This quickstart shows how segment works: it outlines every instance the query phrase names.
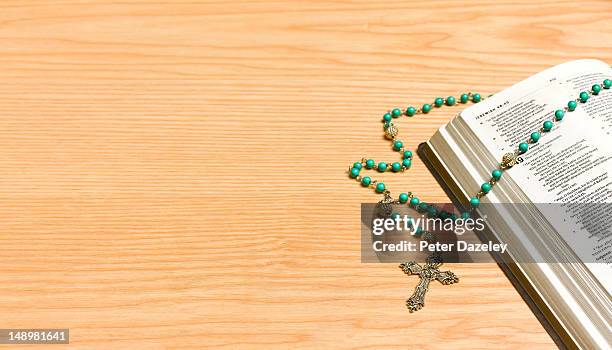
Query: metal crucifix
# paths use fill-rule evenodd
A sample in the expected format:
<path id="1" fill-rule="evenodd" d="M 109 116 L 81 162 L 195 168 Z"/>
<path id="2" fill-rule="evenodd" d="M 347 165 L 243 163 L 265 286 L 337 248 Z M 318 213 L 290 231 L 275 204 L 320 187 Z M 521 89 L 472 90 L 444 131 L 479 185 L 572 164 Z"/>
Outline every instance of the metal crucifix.
<path id="1" fill-rule="evenodd" d="M 406 300 L 406 305 L 410 312 L 419 311 L 424 305 L 424 298 L 431 281 L 436 280 L 446 285 L 456 283 L 460 280 L 452 271 L 440 271 L 438 268 L 442 265 L 441 258 L 431 255 L 427 258 L 426 263 L 423 267 L 415 262 L 413 261 L 398 265 L 406 275 L 419 275 L 420 281 L 411 297 Z"/>

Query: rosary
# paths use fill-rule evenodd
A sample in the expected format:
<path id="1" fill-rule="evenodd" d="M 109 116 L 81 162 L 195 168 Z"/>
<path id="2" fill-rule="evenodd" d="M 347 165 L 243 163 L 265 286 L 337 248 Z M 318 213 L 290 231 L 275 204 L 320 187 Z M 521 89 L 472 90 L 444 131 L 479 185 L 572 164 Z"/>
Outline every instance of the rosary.
<path id="1" fill-rule="evenodd" d="M 403 110 L 395 108 L 385 113 L 382 120 L 385 137 L 391 141 L 393 150 L 400 153 L 403 157 L 401 162 L 393 162 L 390 166 L 385 162 L 376 163 L 375 160 L 363 158 L 349 167 L 349 177 L 361 183 L 363 187 L 374 189 L 376 193 L 382 194 L 383 198 L 379 203 L 379 210 L 386 216 L 391 215 L 392 204 L 404 204 L 431 217 L 456 220 L 458 215 L 437 208 L 424 202 L 410 192 L 399 194 L 398 198 L 394 199 L 384 183 L 374 180 L 367 176 L 359 175 L 363 169 L 374 169 L 381 173 L 390 171 L 395 173 L 407 171 L 411 166 L 413 153 L 405 149 L 402 141 L 396 139 L 399 130 L 392 120 L 404 115 L 410 117 L 419 114 L 427 114 L 434 108 L 457 105 L 457 98 L 449 96 L 445 99 L 439 97 L 434 100 L 433 104 L 424 104 L 418 109 L 411 106 Z M 543 135 L 552 130 L 555 123 L 561 122 L 568 112 L 572 112 L 578 107 L 578 103 L 586 103 L 591 96 L 596 96 L 604 89 L 609 90 L 612 86 L 612 80 L 606 78 L 602 84 L 596 84 L 592 86 L 590 91 L 582 91 L 577 99 L 569 101 L 565 107 L 555 110 L 552 118 L 543 122 L 539 130 L 532 132 L 527 140 L 519 143 L 513 152 L 505 153 L 496 169 L 492 171 L 490 180 L 482 184 L 478 193 L 470 199 L 468 209 L 461 214 L 462 219 L 470 218 L 471 214 L 480 204 L 480 199 L 490 192 L 495 184 L 501 179 L 503 172 L 516 165 L 518 156 L 527 153 L 531 145 L 537 143 Z M 451 271 L 441 271 L 437 269 L 443 264 L 439 254 L 435 253 L 427 257 L 425 265 L 422 266 L 413 261 L 400 264 L 400 269 L 408 275 L 416 275 L 420 276 L 420 281 L 411 297 L 407 299 L 406 305 L 411 313 L 424 307 L 424 298 L 431 281 L 437 280 L 443 284 L 451 284 L 459 282 L 459 278 Z M 464 104 L 470 102 L 477 103 L 484 99 L 479 93 L 464 93 L 459 97 L 458 102 Z M 414 235 L 432 243 L 437 241 L 433 233 L 424 231 L 419 228 Z"/>

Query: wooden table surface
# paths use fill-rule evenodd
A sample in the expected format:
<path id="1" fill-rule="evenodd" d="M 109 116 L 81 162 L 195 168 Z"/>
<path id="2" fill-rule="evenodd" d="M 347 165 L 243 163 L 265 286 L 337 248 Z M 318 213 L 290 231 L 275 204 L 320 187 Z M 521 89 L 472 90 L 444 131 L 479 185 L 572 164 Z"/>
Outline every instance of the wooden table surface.
<path id="1" fill-rule="evenodd" d="M 378 197 L 347 178 L 346 167 L 363 156 L 393 160 L 394 154 L 381 136 L 380 117 L 390 107 L 428 102 L 435 96 L 455 95 L 470 90 L 490 94 L 557 63 L 580 58 L 598 58 L 612 63 L 612 1 L 396 1 L 280 2 L 270 1 L 214 2 L 81 1 L 59 2 L 9 0 L 0 2 L 0 180 L 0 328 L 70 328 L 70 345 L 52 346 L 56 349 L 351 348 L 368 349 L 446 348 L 461 349 L 498 348 L 550 349 L 556 346 L 496 265 L 470 264 L 449 266 L 462 278 L 458 285 L 431 285 L 425 309 L 410 315 L 403 304 L 418 280 L 404 275 L 394 264 L 364 264 L 360 263 L 359 203 L 377 201 Z M 445 195 L 417 158 L 408 174 L 382 177 L 392 189 L 412 190 L 426 201 L 445 201 Z M 459 107 L 399 121 L 401 138 L 413 149 L 458 111 Z M 10 348 L 39 349 L 45 346 L 18 346 Z"/>

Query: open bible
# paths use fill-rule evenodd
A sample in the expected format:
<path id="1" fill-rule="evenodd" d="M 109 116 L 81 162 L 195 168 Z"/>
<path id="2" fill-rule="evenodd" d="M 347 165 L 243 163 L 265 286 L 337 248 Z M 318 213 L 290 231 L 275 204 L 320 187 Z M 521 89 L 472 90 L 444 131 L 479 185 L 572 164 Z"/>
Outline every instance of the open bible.
<path id="1" fill-rule="evenodd" d="M 498 260 L 507 275 L 560 346 L 588 349 L 609 349 L 612 343 L 612 303 L 611 296 L 612 287 L 612 89 L 602 89 L 600 93 L 591 97 L 566 116 L 529 149 L 482 200 L 476 214 L 487 218 L 487 227 L 481 239 L 507 243 L 508 251 Z M 537 74 L 466 109 L 436 132 L 429 141 L 420 145 L 418 153 L 455 203 L 464 206 L 489 178 L 504 154 L 511 152 L 534 131 L 541 129 L 543 121 L 551 119 L 555 110 L 564 108 L 570 100 L 576 100 L 581 91 L 590 91 L 592 86 L 612 77 L 612 68 L 602 61 L 586 59 L 561 64 Z"/>

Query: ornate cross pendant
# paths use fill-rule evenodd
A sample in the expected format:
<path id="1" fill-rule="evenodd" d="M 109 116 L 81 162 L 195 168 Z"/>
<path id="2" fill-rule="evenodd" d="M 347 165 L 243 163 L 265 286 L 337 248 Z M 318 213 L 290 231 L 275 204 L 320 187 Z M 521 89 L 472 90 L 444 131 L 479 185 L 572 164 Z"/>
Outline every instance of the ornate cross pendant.
<path id="1" fill-rule="evenodd" d="M 409 275 L 419 275 L 420 281 L 411 297 L 406 300 L 406 305 L 410 312 L 419 311 L 424 305 L 424 298 L 431 281 L 436 280 L 446 285 L 456 283 L 460 280 L 452 271 L 441 271 L 438 269 L 442 264 L 439 258 L 432 256 L 428 256 L 425 266 L 422 266 L 413 261 L 405 263 L 399 265 L 403 272 Z"/>

